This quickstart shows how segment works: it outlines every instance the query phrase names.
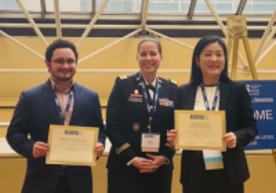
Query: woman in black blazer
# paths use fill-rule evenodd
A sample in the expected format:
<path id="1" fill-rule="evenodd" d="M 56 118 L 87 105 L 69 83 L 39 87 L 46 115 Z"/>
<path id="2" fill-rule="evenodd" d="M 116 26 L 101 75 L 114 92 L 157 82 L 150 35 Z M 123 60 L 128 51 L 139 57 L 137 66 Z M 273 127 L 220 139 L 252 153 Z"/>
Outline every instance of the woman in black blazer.
<path id="1" fill-rule="evenodd" d="M 249 177 L 249 173 L 245 154 L 243 148 L 254 139 L 258 132 L 251 105 L 251 99 L 246 89 L 245 84 L 231 81 L 228 76 L 227 63 L 228 65 L 227 52 L 225 44 L 221 39 L 215 36 L 208 36 L 201 39 L 197 44 L 194 50 L 192 61 L 192 69 L 190 82 L 179 87 L 177 108 L 187 110 L 224 110 L 226 114 L 226 135 L 222 138 L 226 144 L 227 148 L 226 152 L 220 152 L 216 151 L 215 154 L 221 156 L 222 167 L 210 170 L 205 168 L 204 156 L 210 151 L 191 151 L 183 150 L 182 154 L 181 169 L 181 182 L 183 186 L 183 192 L 188 193 L 244 193 L 244 183 Z M 174 145 L 174 139 L 177 133 L 174 129 L 168 136 L 168 140 Z"/>

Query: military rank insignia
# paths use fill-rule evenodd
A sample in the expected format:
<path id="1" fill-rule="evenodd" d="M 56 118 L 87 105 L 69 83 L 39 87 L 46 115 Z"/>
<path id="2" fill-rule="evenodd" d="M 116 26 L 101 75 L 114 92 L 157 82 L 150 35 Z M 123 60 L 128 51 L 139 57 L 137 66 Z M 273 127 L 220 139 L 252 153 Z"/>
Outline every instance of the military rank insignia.
<path id="1" fill-rule="evenodd" d="M 140 127 L 140 124 L 138 123 L 133 123 L 133 129 L 135 132 L 139 131 Z"/>
<path id="2" fill-rule="evenodd" d="M 165 98 L 161 99 L 160 97 L 159 101 L 159 105 L 162 106 L 164 106 L 173 108 L 174 106 L 174 102 L 173 101 L 168 99 L 169 98 Z"/>

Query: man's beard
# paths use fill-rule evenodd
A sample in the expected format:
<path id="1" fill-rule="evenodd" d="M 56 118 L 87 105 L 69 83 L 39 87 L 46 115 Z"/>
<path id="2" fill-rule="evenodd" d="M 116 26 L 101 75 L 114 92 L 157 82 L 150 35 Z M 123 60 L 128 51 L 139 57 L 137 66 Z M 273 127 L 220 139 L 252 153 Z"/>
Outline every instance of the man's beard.
<path id="1" fill-rule="evenodd" d="M 52 75 L 56 80 L 66 82 L 72 79 L 75 73 L 73 74 L 69 77 L 64 78 L 62 77 L 56 76 L 56 75 L 52 73 Z"/>

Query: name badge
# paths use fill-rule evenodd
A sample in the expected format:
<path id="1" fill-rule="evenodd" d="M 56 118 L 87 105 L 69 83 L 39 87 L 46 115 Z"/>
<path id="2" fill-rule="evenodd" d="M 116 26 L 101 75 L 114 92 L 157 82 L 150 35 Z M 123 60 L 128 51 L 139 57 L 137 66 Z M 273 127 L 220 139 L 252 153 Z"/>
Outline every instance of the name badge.
<path id="1" fill-rule="evenodd" d="M 222 153 L 220 151 L 214 150 L 204 150 L 203 152 L 203 156 L 205 164 L 205 169 L 208 170 L 212 170 L 223 169 L 224 167 Z"/>
<path id="2" fill-rule="evenodd" d="M 144 133 L 142 135 L 142 140 L 141 144 L 142 152 L 157 152 L 159 151 L 160 143 L 160 134 Z"/>
<path id="3" fill-rule="evenodd" d="M 144 96 L 140 94 L 136 94 L 134 93 L 129 96 L 129 101 L 131 102 L 135 102 L 142 103 L 143 99 L 142 97 Z"/>

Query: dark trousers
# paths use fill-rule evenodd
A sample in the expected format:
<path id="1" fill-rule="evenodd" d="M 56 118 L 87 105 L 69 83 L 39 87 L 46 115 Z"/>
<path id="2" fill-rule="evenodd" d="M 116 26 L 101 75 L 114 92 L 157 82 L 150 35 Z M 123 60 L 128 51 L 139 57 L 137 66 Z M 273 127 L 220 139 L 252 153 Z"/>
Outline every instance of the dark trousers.
<path id="1" fill-rule="evenodd" d="M 59 182 L 56 190 L 55 193 L 72 193 L 72 189 L 71 191 L 69 180 L 67 175 L 64 175 L 60 176 Z"/>
<path id="2" fill-rule="evenodd" d="M 150 173 L 140 174 L 138 170 L 133 168 L 131 168 L 124 171 L 118 172 L 113 172 L 109 170 L 108 171 L 108 193 L 171 193 L 172 174 L 172 170 L 164 172 L 164 171 L 161 172 L 157 171 L 153 173 Z"/>
<path id="3" fill-rule="evenodd" d="M 192 156 L 191 157 L 190 166 L 188 174 L 189 178 L 187 182 L 183 187 L 183 193 L 244 193 L 244 186 L 243 184 L 237 185 L 232 185 L 228 176 L 225 170 L 224 169 L 214 170 L 206 170 L 205 168 L 205 164 L 203 160 L 203 157 L 202 152 L 194 152 Z"/>
<path id="4" fill-rule="evenodd" d="M 183 186 L 183 193 L 244 193 L 244 188 L 243 184 L 236 186 L 226 183 L 220 184 L 221 181 L 216 182 L 212 180 L 209 180 L 209 184 L 201 184 L 196 185 L 198 181 L 194 181 L 194 183 L 189 184 L 185 186 Z"/>

